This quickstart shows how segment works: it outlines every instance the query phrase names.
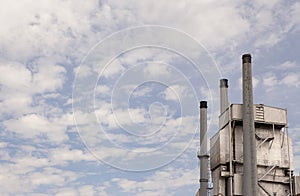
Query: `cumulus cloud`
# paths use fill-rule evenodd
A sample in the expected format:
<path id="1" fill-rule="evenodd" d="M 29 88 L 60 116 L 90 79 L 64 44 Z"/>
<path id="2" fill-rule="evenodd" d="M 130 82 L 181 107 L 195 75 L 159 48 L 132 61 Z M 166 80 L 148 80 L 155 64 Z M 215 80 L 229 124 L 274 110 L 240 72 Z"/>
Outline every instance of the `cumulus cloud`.
<path id="1" fill-rule="evenodd" d="M 18 115 L 34 111 L 31 105 L 33 102 L 33 96 L 37 94 L 41 94 L 49 92 L 54 92 L 62 88 L 65 78 L 65 69 L 61 66 L 49 64 L 43 64 L 35 69 L 36 70 L 31 70 L 23 64 L 9 61 L 5 61 L 0 63 L 0 70 L 3 75 L 0 80 L 1 88 L 0 96 L 2 100 L 1 105 L 4 109 L 3 114 Z"/>
<path id="2" fill-rule="evenodd" d="M 195 170 L 186 170 L 175 168 L 169 167 L 161 171 L 157 171 L 149 177 L 147 177 L 142 181 L 138 181 L 121 178 L 113 178 L 110 182 L 116 183 L 118 187 L 120 187 L 124 192 L 129 193 L 127 192 L 137 195 L 154 195 L 161 194 L 163 195 L 174 194 L 182 188 L 186 186 L 193 185 L 195 180 L 197 181 L 195 173 Z"/>
<path id="3" fill-rule="evenodd" d="M 277 85 L 279 82 L 275 74 L 271 73 L 270 74 L 266 74 L 266 77 L 265 75 L 263 79 L 263 83 L 267 88 L 271 88 Z"/>
<path id="4" fill-rule="evenodd" d="M 178 85 L 174 84 L 176 85 L 171 85 L 166 88 L 166 89 L 163 93 L 165 99 L 168 100 L 179 102 L 180 102 L 183 97 L 192 96 L 191 88 L 190 86 Z"/>
<path id="5" fill-rule="evenodd" d="M 297 88 L 300 84 L 300 79 L 299 74 L 294 72 L 290 73 L 280 74 L 276 74 L 273 72 L 269 72 L 268 74 L 267 72 L 263 78 L 263 83 L 267 90 L 268 91 L 281 88 L 291 88 L 295 87 Z M 292 65 L 288 63 L 284 63 L 281 67 L 285 67 L 286 66 L 290 67 L 290 66 L 294 67 L 293 63 Z"/>
<path id="6" fill-rule="evenodd" d="M 153 62 L 151 63 L 147 63 L 147 65 L 144 70 L 145 74 L 149 74 L 156 77 L 162 76 L 165 77 L 170 76 L 171 72 L 169 66 L 170 65 L 165 65 L 165 64 L 161 62 L 162 63 L 158 62 Z"/>
<path id="7" fill-rule="evenodd" d="M 279 69 L 288 69 L 295 68 L 297 65 L 297 63 L 293 61 L 294 62 L 289 61 L 285 61 L 285 62 L 280 65 L 279 64 Z"/>
<path id="8" fill-rule="evenodd" d="M 29 114 L 21 117 L 17 119 L 13 119 L 7 120 L 3 123 L 6 127 L 7 131 L 14 132 L 20 135 L 24 138 L 31 139 L 36 139 L 45 135 L 50 141 L 59 143 L 65 141 L 68 137 L 65 131 L 67 125 L 71 124 L 69 119 L 62 117 L 61 116 L 62 119 L 58 118 L 47 118 L 43 116 L 35 114 Z M 62 122 L 62 120 L 63 118 L 68 121 Z"/>
<path id="9" fill-rule="evenodd" d="M 285 76 L 284 77 L 281 82 L 286 85 L 290 87 L 291 86 L 293 86 L 298 87 L 300 84 L 300 78 L 299 74 L 295 73 L 290 73 Z"/>
<path id="10" fill-rule="evenodd" d="M 40 186 L 50 186 L 59 187 L 66 183 L 74 181 L 79 175 L 74 172 L 61 170 L 50 166 L 54 165 L 49 158 L 43 158 L 33 157 L 31 153 L 38 149 L 36 149 L 31 146 L 18 146 L 21 148 L 17 150 L 22 152 L 20 155 L 20 153 L 10 157 L 7 161 L 0 165 L 1 171 L 0 180 L 3 185 L 1 190 L 1 194 L 5 195 L 18 194 L 28 194 L 33 192 Z"/>
<path id="11" fill-rule="evenodd" d="M 107 78 L 117 74 L 120 73 L 121 73 L 125 71 L 125 67 L 123 66 L 119 60 L 114 60 L 114 61 L 106 66 L 104 70 L 102 70 L 101 75 L 102 75 Z"/>
<path id="12" fill-rule="evenodd" d="M 20 2 L 12 1 L 6 4 L 6 8 L 1 8 L 1 19 L 6 28 L 1 28 L 1 37 L 3 38 L 0 45 L 4 54 L 7 58 L 23 61 L 27 61 L 34 57 L 41 56 L 50 56 L 54 57 L 58 54 L 63 54 L 66 50 L 70 49 L 70 44 L 75 37 L 80 36 L 87 30 L 90 29 L 90 25 L 89 18 L 91 13 L 97 6 L 97 1 L 90 1 L 80 5 L 71 1 L 41 1 L 33 3 L 28 0 Z"/>

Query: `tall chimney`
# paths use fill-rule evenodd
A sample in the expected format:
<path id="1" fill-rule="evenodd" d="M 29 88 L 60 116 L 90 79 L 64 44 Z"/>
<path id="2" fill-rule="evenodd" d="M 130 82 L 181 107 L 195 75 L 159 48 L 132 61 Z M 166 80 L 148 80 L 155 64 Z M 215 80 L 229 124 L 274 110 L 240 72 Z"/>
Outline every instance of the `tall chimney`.
<path id="1" fill-rule="evenodd" d="M 205 196 L 207 195 L 208 187 L 208 159 L 209 157 L 207 153 L 207 102 L 205 101 L 201 101 L 200 104 L 200 153 L 198 157 L 199 157 L 200 161 L 200 191 L 199 191 L 201 196 Z"/>
<path id="2" fill-rule="evenodd" d="M 228 98 L 228 80 L 226 79 L 221 79 L 220 82 L 220 114 L 221 114 L 227 109 L 229 105 Z"/>
<path id="3" fill-rule="evenodd" d="M 228 80 L 226 79 L 221 79 L 220 82 L 220 115 L 229 108 L 229 113 L 228 111 L 229 117 L 228 133 L 229 141 L 228 145 L 229 153 L 229 168 L 230 174 L 228 180 L 228 190 L 227 192 L 229 196 L 233 195 L 233 177 L 232 179 L 233 174 L 232 157 L 232 138 L 231 119 L 230 115 L 231 115 L 229 103 L 228 94 Z M 220 117 L 219 120 L 221 119 Z"/>
<path id="4" fill-rule="evenodd" d="M 244 54 L 242 57 L 242 61 L 243 83 L 243 196 L 256 196 L 258 187 L 257 182 L 257 164 L 256 150 L 255 131 L 254 124 L 253 101 L 253 94 L 252 79 L 251 56 L 250 54 Z"/>

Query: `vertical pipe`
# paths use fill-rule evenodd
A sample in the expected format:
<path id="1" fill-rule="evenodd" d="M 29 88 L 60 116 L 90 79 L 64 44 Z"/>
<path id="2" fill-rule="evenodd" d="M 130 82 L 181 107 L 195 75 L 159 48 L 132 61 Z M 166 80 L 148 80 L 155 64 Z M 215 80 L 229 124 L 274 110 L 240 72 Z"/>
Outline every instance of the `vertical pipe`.
<path id="1" fill-rule="evenodd" d="M 199 155 L 200 163 L 200 194 L 201 196 L 205 196 L 207 195 L 208 187 L 208 163 L 207 144 L 207 102 L 205 101 L 201 101 L 200 104 L 200 157 Z"/>
<path id="2" fill-rule="evenodd" d="M 251 56 L 250 54 L 244 54 L 242 57 L 242 61 L 243 83 L 243 196 L 257 196 L 257 190 L 258 186 L 257 181 L 257 163 L 256 148 L 255 133 L 254 124 L 253 101 L 253 94 L 252 79 Z"/>
<path id="3" fill-rule="evenodd" d="M 220 82 L 220 114 L 221 114 L 227 109 L 229 105 L 228 96 L 228 80 L 226 79 L 221 79 Z"/>
<path id="4" fill-rule="evenodd" d="M 233 177 L 232 159 L 232 135 L 231 118 L 231 114 L 229 105 L 228 92 L 228 80 L 226 79 L 221 79 L 220 82 L 220 115 L 228 108 L 229 108 L 228 112 L 229 118 L 228 130 L 229 132 L 229 144 L 228 142 L 229 148 L 229 173 L 230 171 L 229 180 L 228 194 L 229 196 L 233 195 L 233 182 L 232 175 Z"/>
<path id="5" fill-rule="evenodd" d="M 285 109 L 286 117 L 286 125 L 285 127 L 287 139 L 288 154 L 289 168 L 289 181 L 290 191 L 290 195 L 294 195 L 296 193 L 293 193 L 293 189 L 292 176 L 291 164 L 290 149 L 290 141 L 288 131 L 288 120 L 287 109 Z"/>
<path id="6" fill-rule="evenodd" d="M 288 126 L 286 126 L 287 141 L 288 153 L 289 169 L 289 181 L 290 191 L 290 195 L 295 195 L 292 193 L 293 187 L 292 182 L 292 178 L 291 163 L 290 154 L 290 150 L 289 146 L 290 148 L 290 143 L 288 131 Z"/>

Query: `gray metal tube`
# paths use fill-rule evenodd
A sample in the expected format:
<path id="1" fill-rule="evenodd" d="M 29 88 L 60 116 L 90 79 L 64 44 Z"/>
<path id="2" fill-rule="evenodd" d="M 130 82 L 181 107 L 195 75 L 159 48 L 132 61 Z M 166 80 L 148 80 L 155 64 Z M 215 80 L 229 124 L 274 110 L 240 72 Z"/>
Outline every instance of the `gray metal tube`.
<path id="1" fill-rule="evenodd" d="M 221 79 L 220 82 L 220 114 L 221 114 L 227 109 L 229 105 L 228 96 L 228 80 L 226 79 Z"/>
<path id="2" fill-rule="evenodd" d="M 252 79 L 251 56 L 250 54 L 245 54 L 242 56 L 243 88 L 243 196 L 257 196 L 258 185 L 257 182 L 257 160 L 256 152 L 255 129 L 254 124 L 253 101 L 253 94 Z"/>
<path id="3" fill-rule="evenodd" d="M 202 196 L 206 196 L 208 192 L 208 159 L 209 157 L 207 153 L 207 102 L 205 101 L 201 101 L 200 104 L 200 157 L 199 155 L 200 163 L 200 195 Z"/>
<path id="4" fill-rule="evenodd" d="M 228 107 L 229 109 L 229 126 L 228 124 L 229 130 L 229 144 L 228 142 L 229 148 L 228 146 L 229 152 L 229 169 L 230 173 L 229 180 L 228 194 L 229 196 L 233 195 L 233 181 L 232 176 L 233 176 L 232 157 L 232 139 L 231 120 L 231 114 L 229 106 L 228 89 L 228 80 L 226 79 L 221 79 L 220 82 L 220 116 Z"/>

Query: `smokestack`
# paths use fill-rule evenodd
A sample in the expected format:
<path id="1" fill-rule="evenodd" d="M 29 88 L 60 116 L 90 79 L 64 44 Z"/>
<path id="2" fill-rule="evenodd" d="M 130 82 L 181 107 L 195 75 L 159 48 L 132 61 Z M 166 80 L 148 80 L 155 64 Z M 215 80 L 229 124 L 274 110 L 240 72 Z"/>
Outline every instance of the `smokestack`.
<path id="1" fill-rule="evenodd" d="M 228 80 L 226 79 L 221 79 L 220 82 L 220 115 L 229 108 L 229 116 L 231 115 L 228 98 Z M 228 146 L 229 152 L 229 168 L 230 174 L 228 184 L 228 195 L 233 195 L 233 180 L 232 175 L 233 177 L 232 171 L 233 173 L 232 160 L 232 138 L 231 121 L 231 117 L 229 117 L 229 130 L 228 128 L 229 134 L 228 132 L 229 140 Z M 220 117 L 219 120 L 221 119 Z"/>
<path id="2" fill-rule="evenodd" d="M 207 102 L 205 101 L 201 101 L 200 104 L 200 153 L 199 157 L 200 161 L 200 191 L 199 191 L 201 196 L 205 196 L 207 195 L 208 185 L 208 159 L 209 157 L 207 153 Z"/>
<path id="3" fill-rule="evenodd" d="M 229 104 L 228 99 L 228 80 L 226 79 L 221 79 L 220 82 L 220 114 L 221 114 L 227 109 Z"/>
<path id="4" fill-rule="evenodd" d="M 251 62 L 251 54 L 244 54 L 242 57 L 242 61 L 243 83 L 243 196 L 256 196 L 258 187 L 257 182 L 257 165 L 256 148 L 255 133 L 254 124 L 253 101 L 252 73 Z"/>

